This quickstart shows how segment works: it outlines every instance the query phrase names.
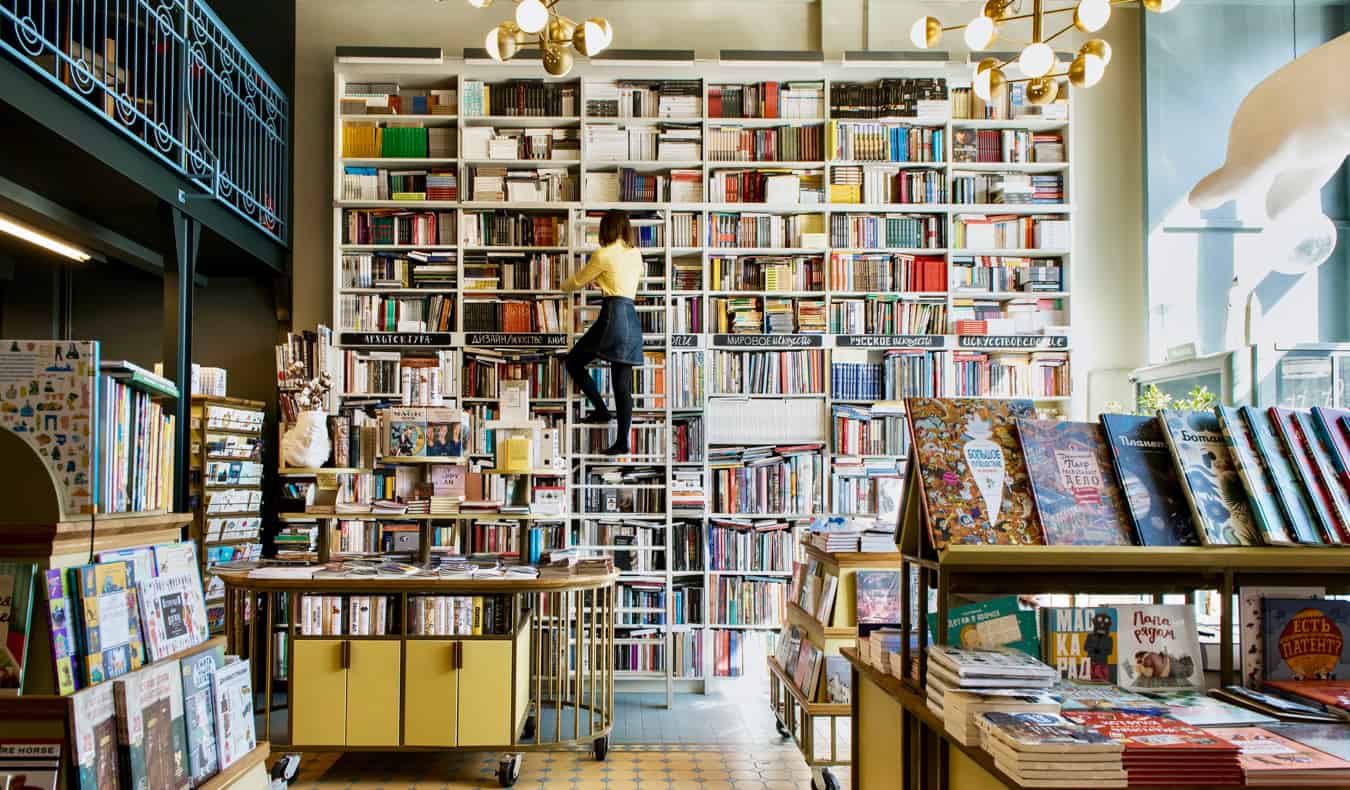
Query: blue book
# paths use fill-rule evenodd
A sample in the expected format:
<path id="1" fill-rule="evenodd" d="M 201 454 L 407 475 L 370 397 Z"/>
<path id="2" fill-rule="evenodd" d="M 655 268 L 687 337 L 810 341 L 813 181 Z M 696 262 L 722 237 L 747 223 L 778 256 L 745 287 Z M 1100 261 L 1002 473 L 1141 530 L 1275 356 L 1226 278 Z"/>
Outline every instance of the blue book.
<path id="1" fill-rule="evenodd" d="M 1124 492 L 1139 543 L 1145 546 L 1177 546 L 1198 545 L 1199 541 L 1189 508 L 1158 420 L 1152 417 L 1117 414 L 1103 414 L 1100 419 L 1106 432 L 1114 466 Z"/>
<path id="2" fill-rule="evenodd" d="M 1221 430 L 1232 454 L 1233 460 L 1246 491 L 1256 521 L 1265 542 L 1271 544 L 1296 544 L 1291 527 L 1277 501 L 1274 482 L 1269 471 L 1263 461 L 1252 432 L 1238 410 L 1232 407 L 1218 407 L 1216 411 Z"/>
<path id="3" fill-rule="evenodd" d="M 1253 441 L 1265 469 L 1270 475 L 1275 499 L 1288 526 L 1293 539 L 1301 544 L 1318 545 L 1324 542 L 1316 525 L 1316 513 L 1308 491 L 1297 478 L 1295 469 L 1269 414 L 1245 405 L 1239 410 L 1244 422 L 1250 430 Z"/>
<path id="4" fill-rule="evenodd" d="M 1237 472 L 1232 455 L 1222 433 L 1215 413 L 1203 411 L 1186 411 L 1163 409 L 1157 414 L 1163 426 L 1163 433 L 1174 460 L 1201 540 L 1205 545 L 1260 545 L 1260 536 L 1241 479 Z"/>
<path id="5" fill-rule="evenodd" d="M 1269 597 L 1263 599 L 1262 628 L 1265 680 L 1349 680 L 1350 674 L 1350 601 L 1323 599 L 1297 599 Z"/>

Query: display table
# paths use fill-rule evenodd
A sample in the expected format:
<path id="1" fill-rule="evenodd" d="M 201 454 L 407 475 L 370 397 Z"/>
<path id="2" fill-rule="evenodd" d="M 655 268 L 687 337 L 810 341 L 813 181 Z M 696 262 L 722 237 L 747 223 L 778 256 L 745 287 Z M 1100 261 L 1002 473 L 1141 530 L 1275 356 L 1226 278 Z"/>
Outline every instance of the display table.
<path id="1" fill-rule="evenodd" d="M 615 573 L 527 578 L 460 579 L 417 577 L 249 578 L 247 572 L 220 573 L 226 587 L 226 631 L 230 652 L 255 657 L 255 688 L 264 693 L 262 738 L 308 751 L 505 751 L 498 778 L 507 787 L 519 776 L 519 752 L 589 744 L 597 759 L 604 759 L 613 722 Z M 424 596 L 494 597 L 506 607 L 507 632 L 466 635 L 416 635 L 409 607 Z M 307 596 L 340 596 L 345 610 L 347 596 L 378 596 L 390 601 L 389 633 L 377 635 L 312 635 L 301 629 L 301 602 Z M 272 716 L 284 684 L 287 700 L 286 732 L 273 739 Z"/>

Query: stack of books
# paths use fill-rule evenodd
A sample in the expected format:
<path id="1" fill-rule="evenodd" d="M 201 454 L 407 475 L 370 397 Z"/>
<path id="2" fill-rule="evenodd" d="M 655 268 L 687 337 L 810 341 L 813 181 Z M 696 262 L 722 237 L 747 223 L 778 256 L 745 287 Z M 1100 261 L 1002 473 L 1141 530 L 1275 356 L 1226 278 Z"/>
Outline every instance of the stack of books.
<path id="1" fill-rule="evenodd" d="M 1023 787 L 1069 787 L 1126 788 L 1127 772 L 1122 768 L 1122 745 L 1111 738 L 1052 713 L 1012 713 L 996 711 L 982 714 L 979 722 L 984 747 L 994 758 L 996 767 Z M 1127 781 L 1133 784 L 1133 776 Z"/>
<path id="2" fill-rule="evenodd" d="M 927 695 L 929 708 L 944 717 L 945 696 L 950 691 L 1001 689 L 1049 689 L 1059 677 L 1055 669 L 1026 654 L 1011 650 L 981 649 L 966 649 L 937 645 L 928 647 Z"/>
<path id="3" fill-rule="evenodd" d="M 1044 692 L 1018 689 L 988 689 L 981 691 L 948 691 L 944 696 L 944 727 L 959 743 L 969 746 L 979 746 L 982 741 L 981 715 L 992 712 L 1058 714 L 1060 710 L 1060 703 Z"/>
<path id="4" fill-rule="evenodd" d="M 1250 786 L 1303 786 L 1350 787 L 1350 762 L 1314 748 L 1309 745 L 1276 732 L 1258 727 L 1242 727 L 1219 730 L 1223 737 L 1239 747 L 1241 764 L 1245 774 L 1245 785 Z"/>
<path id="5" fill-rule="evenodd" d="M 1239 749 L 1236 745 L 1212 733 L 1170 718 L 1130 712 L 1101 710 L 1070 713 L 1067 718 L 1124 744 L 1123 765 L 1128 775 L 1130 786 L 1171 786 L 1179 784 L 1221 786 L 1241 786 L 1244 781 Z"/>

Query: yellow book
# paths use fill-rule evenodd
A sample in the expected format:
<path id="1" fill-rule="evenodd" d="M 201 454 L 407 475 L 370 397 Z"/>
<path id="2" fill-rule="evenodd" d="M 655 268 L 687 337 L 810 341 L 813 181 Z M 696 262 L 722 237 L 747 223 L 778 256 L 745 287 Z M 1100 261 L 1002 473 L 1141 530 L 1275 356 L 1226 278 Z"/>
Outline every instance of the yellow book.
<path id="1" fill-rule="evenodd" d="M 472 614 L 473 626 L 472 631 L 473 635 L 479 635 L 483 634 L 483 600 L 482 596 L 474 596 L 472 600 L 473 609 Z"/>

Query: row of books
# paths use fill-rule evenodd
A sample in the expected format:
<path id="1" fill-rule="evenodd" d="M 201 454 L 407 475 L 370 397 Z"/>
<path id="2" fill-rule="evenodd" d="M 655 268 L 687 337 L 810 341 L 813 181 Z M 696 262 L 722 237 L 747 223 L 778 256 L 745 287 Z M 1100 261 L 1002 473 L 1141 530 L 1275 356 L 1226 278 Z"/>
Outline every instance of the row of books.
<path id="1" fill-rule="evenodd" d="M 718 333 L 745 334 L 819 334 L 825 332 L 825 305 L 824 300 L 783 297 L 715 297 L 710 300 L 711 320 Z"/>
<path id="2" fill-rule="evenodd" d="M 455 311 L 456 299 L 453 295 L 415 296 L 349 295 L 338 296 L 338 325 L 344 330 L 358 331 L 421 332 L 425 331 L 446 332 L 455 330 Z"/>
<path id="3" fill-rule="evenodd" d="M 953 132 L 952 149 L 952 162 L 957 163 L 967 162 L 990 163 L 1059 163 L 1065 161 L 1063 139 L 1060 133 L 1034 133 L 1025 129 L 984 129 L 978 130 L 958 129 Z"/>
<path id="4" fill-rule="evenodd" d="M 834 334 L 854 335 L 873 334 L 893 335 L 906 334 L 944 334 L 947 324 L 947 305 L 943 302 L 901 300 L 896 294 L 877 297 L 868 297 L 861 299 L 834 299 L 830 305 L 830 332 Z"/>
<path id="5" fill-rule="evenodd" d="M 347 158 L 454 158 L 456 128 L 449 126 L 426 127 L 418 122 L 383 120 L 376 121 L 344 121 L 341 132 L 342 157 Z"/>
<path id="6" fill-rule="evenodd" d="M 467 178 L 471 191 L 471 200 L 489 202 L 543 202 L 574 201 L 578 199 L 579 191 L 576 175 L 565 168 L 510 169 L 496 166 L 474 166 L 469 168 Z"/>
<path id="7" fill-rule="evenodd" d="M 794 540 L 790 522 L 778 519 L 763 520 L 716 518 L 709 522 L 707 534 L 707 553 L 709 569 L 720 571 L 783 572 L 789 569 L 792 561 Z"/>
<path id="8" fill-rule="evenodd" d="M 944 128 L 920 127 L 897 123 L 875 123 L 831 120 L 827 127 L 827 149 L 832 160 L 941 163 L 945 160 L 946 134 Z"/>
<path id="9" fill-rule="evenodd" d="M 710 173 L 708 185 L 708 201 L 719 203 L 754 203 L 818 205 L 824 201 L 823 178 L 819 172 L 803 170 L 770 169 L 714 170 Z"/>
<path id="10" fill-rule="evenodd" d="M 860 249 L 914 248 L 942 248 L 945 224 L 942 217 L 928 214 L 890 214 L 880 215 L 835 213 L 830 216 L 830 245 L 837 248 Z"/>
<path id="11" fill-rule="evenodd" d="M 588 124 L 585 129 L 587 159 L 594 162 L 630 160 L 637 161 L 696 161 L 702 159 L 702 129 L 694 125 L 663 124 L 658 126 L 640 126 L 628 127 L 606 124 Z"/>
<path id="12" fill-rule="evenodd" d="M 624 202 L 662 202 L 685 203 L 702 201 L 703 192 L 702 171 L 695 169 L 673 169 L 665 173 L 653 172 L 642 172 L 632 168 L 623 167 L 614 172 L 588 172 L 585 177 L 585 199 L 589 202 L 601 203 Z"/>
<path id="13" fill-rule="evenodd" d="M 824 83 L 820 81 L 800 81 L 788 82 L 767 81 L 751 84 L 728 84 L 708 86 L 708 118 L 791 118 L 818 119 L 824 117 Z"/>
<path id="14" fill-rule="evenodd" d="M 820 349 L 785 351 L 760 351 L 715 355 L 711 373 L 714 391 L 718 394 L 787 394 L 794 395 L 823 393 L 825 384 L 824 354 Z"/>
<path id="15" fill-rule="evenodd" d="M 739 127 L 723 128 L 712 126 L 707 131 L 707 153 L 709 161 L 806 162 L 822 161 L 824 157 L 821 126 L 788 126 L 752 129 Z"/>
<path id="16" fill-rule="evenodd" d="M 1029 298 L 998 299 L 954 298 L 951 303 L 951 326 L 954 333 L 960 335 L 1033 335 L 1052 334 L 1068 325 L 1063 300 L 1052 298 Z"/>
<path id="17" fill-rule="evenodd" d="M 860 253 L 845 253 L 835 252 L 830 255 L 829 288 L 834 291 L 895 293 L 900 292 L 942 292 L 947 290 L 947 263 L 944 257 L 906 254 Z M 888 243 L 874 246 L 893 246 Z"/>
<path id="18" fill-rule="evenodd" d="M 885 78 L 872 83 L 848 82 L 831 82 L 830 105 L 831 116 L 837 118 L 915 118 L 923 114 L 920 103 L 947 102 L 949 96 L 946 78 L 921 77 L 917 78 Z"/>
<path id="19" fill-rule="evenodd" d="M 951 361 L 954 371 L 954 385 L 950 394 L 959 397 L 967 396 L 1030 397 L 1040 398 L 1068 396 L 1072 390 L 1068 355 L 1063 352 L 1040 351 L 1027 354 L 959 351 L 953 352 Z"/>
<path id="20" fill-rule="evenodd" d="M 463 327 L 465 332 L 476 332 L 555 333 L 564 331 L 561 317 L 563 303 L 557 299 L 532 300 L 466 300 L 463 309 Z"/>
<path id="21" fill-rule="evenodd" d="M 708 212 L 706 218 L 707 246 L 711 248 L 742 248 L 765 247 L 774 248 L 807 246 L 807 239 L 820 233 L 821 217 L 814 215 L 776 215 L 745 212 L 738 213 Z"/>
<path id="22" fill-rule="evenodd" d="M 465 255 L 463 265 L 464 291 L 485 290 L 557 290 L 564 280 L 568 264 L 567 256 L 561 253 L 494 252 L 470 252 Z"/>
<path id="23" fill-rule="evenodd" d="M 172 509 L 174 476 L 175 416 L 142 387 L 133 387 L 120 373 L 108 374 L 106 365 L 104 374 L 98 377 L 98 407 L 95 449 L 98 457 L 95 468 L 100 476 L 95 491 L 99 512 L 114 513 Z M 43 430 L 55 429 L 58 422 L 52 401 L 61 401 L 61 395 L 52 388 L 39 397 L 36 380 L 32 385 L 32 399 L 14 408 L 32 413 L 46 412 L 48 424 Z M 67 436 L 58 434 L 57 441 L 64 441 Z M 33 406 L 31 400 L 46 401 Z"/>
<path id="24" fill-rule="evenodd" d="M 957 249 L 991 250 L 1016 248 L 1065 250 L 1071 247 L 1070 222 L 1062 215 L 1041 215 L 1025 216 L 960 214 L 955 217 L 952 246 Z"/>
<path id="25" fill-rule="evenodd" d="M 343 254 L 340 266 L 339 288 L 420 288 L 454 290 L 458 279 L 455 253 L 411 250 L 404 253 L 384 252 Z"/>
<path id="26" fill-rule="evenodd" d="M 556 128 L 495 128 L 487 126 L 474 126 L 463 129 L 463 156 L 469 160 L 528 160 L 562 162 L 576 162 L 580 160 L 581 140 L 577 129 L 568 127 Z"/>
<path id="27" fill-rule="evenodd" d="M 1055 204 L 1064 202 L 1063 174 L 989 173 L 972 173 L 956 171 L 952 173 L 951 191 L 952 202 L 963 204 Z"/>
<path id="28" fill-rule="evenodd" d="M 426 89 L 403 88 L 396 83 L 386 82 L 347 82 L 340 100 L 342 114 L 397 115 L 401 114 L 426 115 L 455 115 L 458 108 L 458 92 L 454 88 Z"/>
<path id="29" fill-rule="evenodd" d="M 392 170 L 369 167 L 346 166 L 344 170 L 341 187 L 341 199 L 358 201 L 389 200 L 419 201 L 424 200 L 453 201 L 458 200 L 458 176 L 455 170 L 430 170 L 424 169 Z"/>
<path id="30" fill-rule="evenodd" d="M 729 257 L 713 255 L 708 260 L 708 289 L 718 291 L 738 290 L 759 291 L 824 291 L 823 261 L 820 256 L 749 256 Z M 688 283 L 698 290 L 698 283 Z"/>
<path id="31" fill-rule="evenodd" d="M 442 350 L 420 354 L 403 354 L 399 352 L 362 352 L 343 349 L 341 360 L 341 381 L 338 390 L 347 396 L 375 393 L 382 395 L 399 394 L 405 405 L 439 405 L 456 394 L 460 366 L 458 354 L 452 350 Z"/>
<path id="32" fill-rule="evenodd" d="M 469 398 L 487 398 L 494 399 L 499 397 L 499 382 L 506 380 L 523 380 L 528 382 L 530 396 L 534 398 L 553 399 L 565 397 L 565 372 L 560 358 L 555 354 L 511 353 L 480 349 L 465 355 L 463 366 L 463 396 Z"/>
<path id="33" fill-rule="evenodd" d="M 909 454 L 909 438 L 902 407 L 898 402 L 880 402 L 869 406 L 837 404 L 832 407 L 832 452 L 837 456 L 881 456 L 904 457 Z"/>
<path id="34" fill-rule="evenodd" d="M 1026 99 L 1025 83 L 1014 83 L 1007 86 L 1007 90 L 997 91 L 988 102 L 975 95 L 969 87 L 952 88 L 950 92 L 952 119 L 993 120 L 1013 120 L 1028 119 L 1064 121 L 1068 119 L 1068 101 L 1063 89 L 1057 100 L 1045 105 L 1034 104 Z"/>
<path id="35" fill-rule="evenodd" d="M 893 400 L 941 392 L 944 387 L 944 377 L 947 354 L 916 349 L 891 349 L 885 351 L 880 362 L 834 361 L 831 368 L 833 397 L 838 400 L 862 401 Z"/>
<path id="36" fill-rule="evenodd" d="M 817 512 L 824 504 L 824 463 L 821 445 L 803 445 L 711 448 L 708 453 L 712 492 L 710 507 L 717 513 L 757 515 L 806 514 Z"/>
<path id="37" fill-rule="evenodd" d="M 463 111 L 466 116 L 549 117 L 576 117 L 580 111 L 577 83 L 550 83 L 540 79 L 510 79 L 499 83 L 487 84 L 480 80 L 463 80 Z"/>
<path id="38" fill-rule="evenodd" d="M 440 211 L 406 211 L 394 209 L 348 209 L 343 212 L 342 244 L 377 245 L 446 245 L 453 246 L 456 242 L 456 221 L 454 212 Z"/>
<path id="39" fill-rule="evenodd" d="M 1001 292 L 1023 291 L 1032 292 L 1058 292 L 1063 290 L 1064 267 L 1060 258 L 1053 257 L 1039 258 L 1003 256 L 954 256 L 951 260 L 953 274 L 951 288 L 957 291 L 978 291 Z"/>
<path id="40" fill-rule="evenodd" d="M 783 577 L 746 576 L 718 576 L 713 579 L 709 589 L 709 615 L 714 625 L 759 625 L 776 626 L 785 619 L 785 596 L 787 584 Z"/>
<path id="41" fill-rule="evenodd" d="M 650 118 L 699 118 L 702 113 L 702 85 L 698 80 L 620 81 L 587 80 L 584 87 L 586 95 L 586 115 L 593 117 Z"/>

